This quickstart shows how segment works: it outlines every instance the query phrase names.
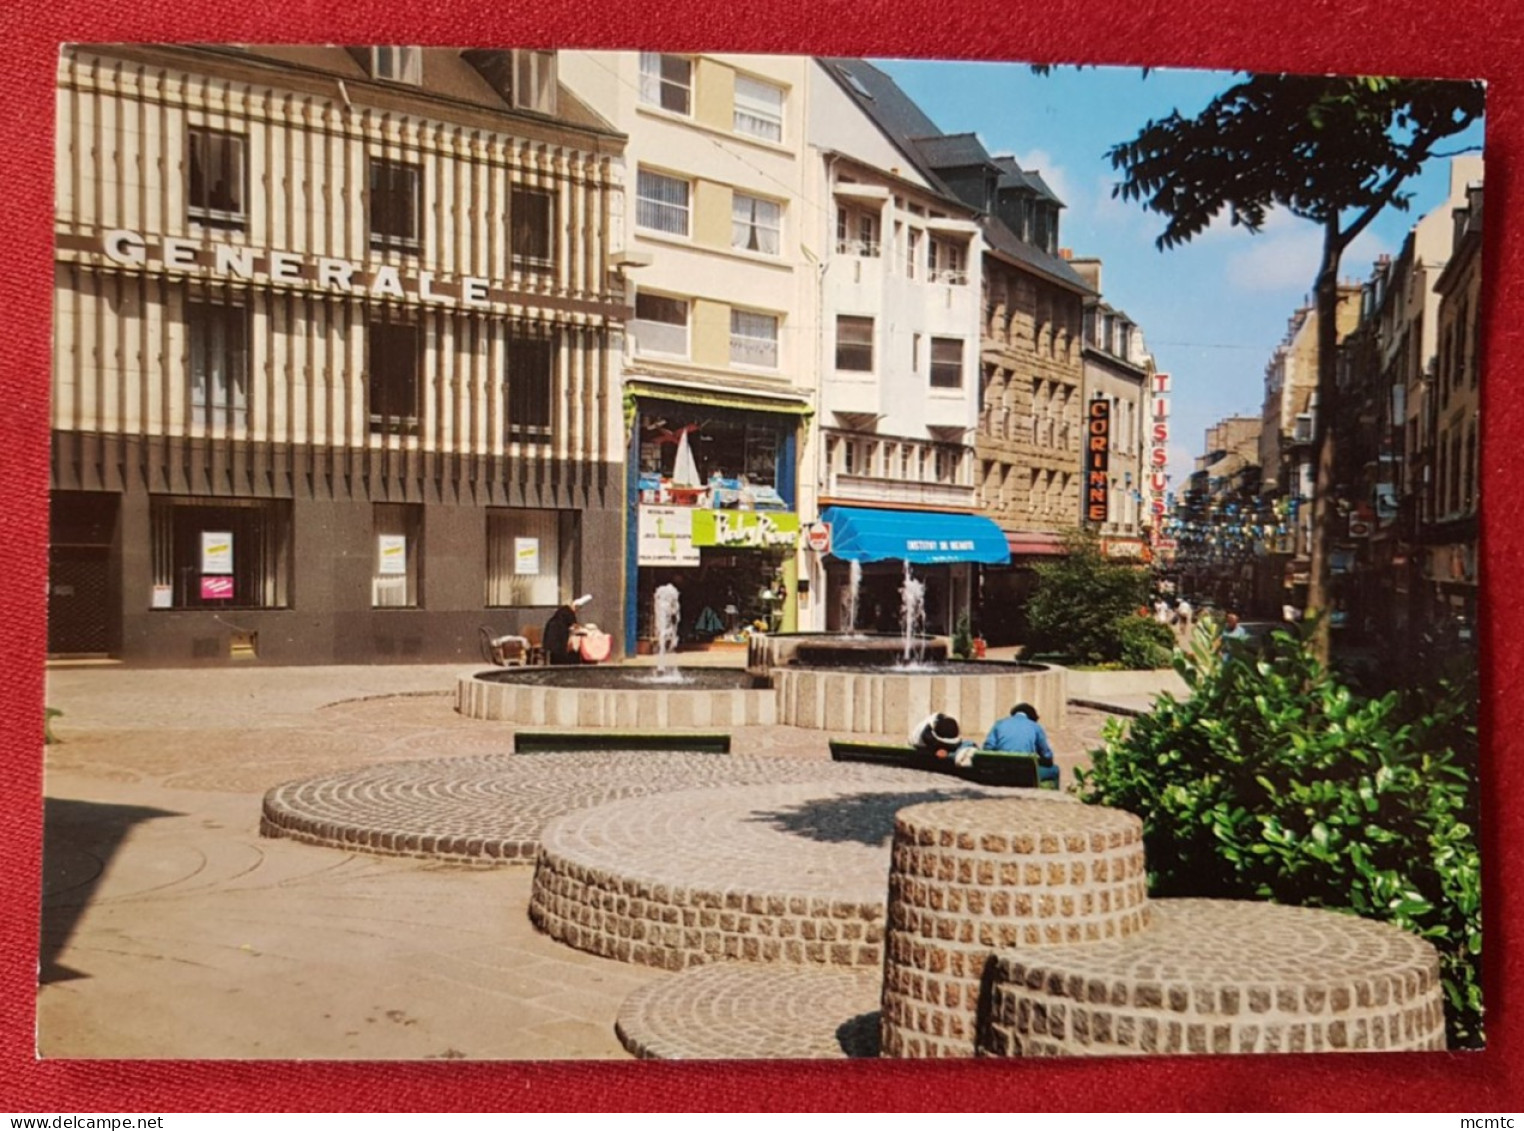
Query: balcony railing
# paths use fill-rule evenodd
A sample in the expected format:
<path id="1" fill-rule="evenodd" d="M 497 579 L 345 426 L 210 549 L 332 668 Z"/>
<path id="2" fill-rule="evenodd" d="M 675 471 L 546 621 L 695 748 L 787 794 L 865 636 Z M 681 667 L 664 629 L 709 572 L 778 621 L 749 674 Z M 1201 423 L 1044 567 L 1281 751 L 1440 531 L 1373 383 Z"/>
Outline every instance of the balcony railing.
<path id="1" fill-rule="evenodd" d="M 838 499 L 875 503 L 937 507 L 972 507 L 975 502 L 975 487 L 970 485 L 923 482 L 834 472 L 828 479 L 826 494 Z"/>

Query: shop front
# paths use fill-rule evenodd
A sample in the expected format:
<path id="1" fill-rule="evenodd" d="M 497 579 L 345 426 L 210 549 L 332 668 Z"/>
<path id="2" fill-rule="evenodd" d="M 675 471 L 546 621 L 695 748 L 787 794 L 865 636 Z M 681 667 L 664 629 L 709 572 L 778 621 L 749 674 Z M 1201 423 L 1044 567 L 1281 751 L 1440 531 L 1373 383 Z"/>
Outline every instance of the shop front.
<path id="1" fill-rule="evenodd" d="M 625 404 L 631 431 L 628 492 L 632 518 L 626 558 L 630 580 L 625 618 L 630 654 L 648 649 L 654 637 L 655 590 L 669 583 L 678 589 L 680 605 L 679 637 L 683 648 L 744 647 L 752 632 L 793 630 L 797 617 L 796 552 L 801 528 L 795 502 L 797 431 L 806 407 L 803 402 L 758 400 L 720 391 L 706 392 L 631 383 Z"/>
<path id="2" fill-rule="evenodd" d="M 962 615 L 972 615 L 977 565 L 1002 565 L 1010 561 L 1004 533 L 989 519 L 965 513 L 885 510 L 830 505 L 821 512 L 820 523 L 829 529 L 829 540 L 822 539 L 826 628 L 832 631 L 900 632 L 906 572 L 924 585 L 927 632 L 951 635 Z M 858 568 L 855 616 L 851 613 L 853 564 Z"/>

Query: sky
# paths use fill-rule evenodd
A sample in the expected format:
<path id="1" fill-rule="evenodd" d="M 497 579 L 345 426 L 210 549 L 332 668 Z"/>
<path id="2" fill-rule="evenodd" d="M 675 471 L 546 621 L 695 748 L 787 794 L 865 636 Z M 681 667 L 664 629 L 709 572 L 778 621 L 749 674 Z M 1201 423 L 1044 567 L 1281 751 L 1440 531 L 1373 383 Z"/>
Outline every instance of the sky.
<path id="1" fill-rule="evenodd" d="M 945 133 L 975 132 L 991 155 L 1014 154 L 1023 169 L 1036 169 L 1067 206 L 1061 217 L 1060 244 L 1078 256 L 1102 258 L 1104 300 L 1139 324 L 1159 370 L 1172 375 L 1170 490 L 1182 489 L 1204 447 L 1205 430 L 1228 415 L 1260 415 L 1265 367 L 1297 307 L 1310 301 L 1322 238 L 1317 226 L 1278 209 L 1257 235 L 1230 225 L 1225 217 L 1189 243 L 1162 253 L 1154 247 L 1166 218 L 1111 196 L 1118 178 L 1106 155 L 1112 145 L 1133 139 L 1146 123 L 1177 110 L 1190 117 L 1242 76 L 1230 72 L 1125 68 L 1058 68 L 1039 76 L 1026 64 L 875 60 Z M 1343 255 L 1341 276 L 1365 281 L 1378 254 L 1396 254 L 1412 224 L 1448 198 L 1449 160 L 1433 159 L 1406 187 L 1414 196 L 1407 212 L 1387 208 Z M 1440 154 L 1481 146 L 1483 130 L 1480 123 L 1438 145 Z"/>

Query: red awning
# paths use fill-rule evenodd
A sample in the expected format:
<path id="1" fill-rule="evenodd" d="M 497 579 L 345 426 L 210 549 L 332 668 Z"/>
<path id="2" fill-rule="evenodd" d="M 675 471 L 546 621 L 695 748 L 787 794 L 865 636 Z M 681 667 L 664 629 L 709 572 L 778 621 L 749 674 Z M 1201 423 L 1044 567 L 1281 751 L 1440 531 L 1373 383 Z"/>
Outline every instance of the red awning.
<path id="1" fill-rule="evenodd" d="M 1061 535 L 1039 532 L 1012 532 L 1006 531 L 1007 545 L 1012 556 L 1063 556 L 1067 553 Z"/>

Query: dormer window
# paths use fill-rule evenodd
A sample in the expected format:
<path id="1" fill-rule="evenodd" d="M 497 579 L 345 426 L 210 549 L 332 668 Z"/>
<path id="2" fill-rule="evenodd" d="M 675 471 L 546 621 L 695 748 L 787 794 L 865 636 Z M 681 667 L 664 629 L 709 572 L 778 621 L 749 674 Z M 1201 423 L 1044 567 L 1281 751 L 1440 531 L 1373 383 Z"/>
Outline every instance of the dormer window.
<path id="1" fill-rule="evenodd" d="M 370 50 L 370 70 L 372 77 L 382 80 L 420 86 L 422 65 L 421 48 L 398 46 L 372 46 Z"/>
<path id="2" fill-rule="evenodd" d="M 552 51 L 530 50 L 514 50 L 513 105 L 517 108 L 548 114 L 556 114 L 556 53 Z"/>

